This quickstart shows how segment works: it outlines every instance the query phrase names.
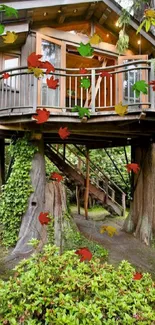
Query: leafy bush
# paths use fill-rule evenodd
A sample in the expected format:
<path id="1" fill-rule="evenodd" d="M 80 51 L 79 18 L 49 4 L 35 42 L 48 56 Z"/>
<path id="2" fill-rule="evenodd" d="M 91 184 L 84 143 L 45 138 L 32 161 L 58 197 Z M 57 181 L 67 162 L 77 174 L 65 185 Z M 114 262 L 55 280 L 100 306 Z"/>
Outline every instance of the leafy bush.
<path id="1" fill-rule="evenodd" d="M 0 198 L 0 222 L 2 225 L 2 238 L 3 244 L 7 247 L 15 245 L 18 235 L 22 216 L 25 212 L 28 204 L 28 199 L 33 190 L 31 183 L 30 175 L 30 171 L 32 166 L 32 160 L 37 148 L 28 142 L 27 136 L 22 139 L 18 139 L 15 145 L 10 145 L 10 151 L 11 155 L 14 159 L 14 161 L 11 173 L 5 185 L 4 185 L 2 194 Z"/>
<path id="2" fill-rule="evenodd" d="M 151 325 L 155 324 L 155 286 L 149 274 L 143 274 L 143 278 L 139 281 L 133 280 L 134 269 L 127 261 L 122 261 L 117 271 L 108 263 L 101 264 L 99 259 L 94 258 L 89 262 L 80 262 L 78 256 L 72 251 L 66 252 L 62 256 L 58 256 L 57 248 L 49 246 L 44 246 L 44 252 L 33 256 L 27 261 L 23 260 L 16 268 L 16 273 L 6 282 L 0 281 L 0 324 L 17 325 L 15 324 L 34 325 L 44 324 L 59 325 L 67 324 L 72 325 L 128 325 L 132 324 L 143 325 Z"/>

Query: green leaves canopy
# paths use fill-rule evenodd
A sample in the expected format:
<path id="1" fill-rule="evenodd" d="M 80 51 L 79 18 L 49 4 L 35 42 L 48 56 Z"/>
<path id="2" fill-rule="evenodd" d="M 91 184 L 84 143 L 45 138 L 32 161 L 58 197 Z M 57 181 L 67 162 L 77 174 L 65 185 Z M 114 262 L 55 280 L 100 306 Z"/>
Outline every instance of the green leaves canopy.
<path id="1" fill-rule="evenodd" d="M 81 47 L 77 48 L 77 49 L 81 56 L 91 56 L 92 55 L 94 51 L 90 44 L 91 43 L 83 44 L 81 41 L 80 46 Z"/>
<path id="2" fill-rule="evenodd" d="M 144 93 L 142 94 L 147 94 L 148 92 L 148 85 L 145 80 L 139 80 L 141 81 L 137 81 L 132 87 L 132 91 L 133 89 L 136 93 L 136 94 L 137 99 L 140 95 L 140 92 Z"/>

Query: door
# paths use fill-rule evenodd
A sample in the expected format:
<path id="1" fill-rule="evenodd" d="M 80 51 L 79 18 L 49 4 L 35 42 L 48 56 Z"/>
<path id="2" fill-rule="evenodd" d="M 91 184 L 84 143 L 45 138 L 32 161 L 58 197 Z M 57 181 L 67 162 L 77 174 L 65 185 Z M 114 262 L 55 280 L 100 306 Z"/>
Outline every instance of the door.
<path id="1" fill-rule="evenodd" d="M 57 70 L 54 72 L 59 74 L 63 73 L 65 73 L 58 69 L 66 69 L 66 47 L 64 42 L 55 39 L 44 35 L 37 32 L 36 37 L 36 53 L 38 54 L 42 54 L 42 56 L 41 60 L 44 61 L 49 61 Z M 66 82 L 65 81 L 66 77 L 61 77 L 54 75 L 54 79 L 59 79 L 59 87 L 56 88 L 56 90 L 51 89 L 47 87 L 46 79 L 51 77 L 51 75 L 47 75 L 45 74 L 43 78 L 41 78 L 38 82 L 38 106 L 57 108 L 64 108 L 65 106 L 65 86 Z"/>
<path id="2" fill-rule="evenodd" d="M 116 101 L 117 103 L 122 101 L 123 105 L 127 104 L 128 105 L 134 106 L 134 104 L 143 103 L 149 102 L 148 101 L 148 96 L 143 94 L 139 94 L 141 95 L 137 99 L 135 91 L 132 90 L 132 86 L 133 86 L 135 82 L 142 80 L 146 81 L 147 84 L 148 80 L 148 70 L 144 68 L 146 67 L 148 66 L 144 63 L 142 65 L 141 63 L 137 65 L 134 61 L 144 60 L 148 60 L 148 55 L 132 55 L 130 56 L 120 56 L 118 59 L 118 65 L 120 64 L 124 64 L 129 63 L 133 61 L 133 64 L 129 66 L 122 67 L 118 70 L 126 70 L 126 72 L 119 73 L 117 78 L 118 82 L 116 82 L 117 86 L 116 93 Z M 145 69 L 135 69 L 140 66 Z M 145 107 L 146 109 L 146 105 L 142 105 L 144 109 Z"/>

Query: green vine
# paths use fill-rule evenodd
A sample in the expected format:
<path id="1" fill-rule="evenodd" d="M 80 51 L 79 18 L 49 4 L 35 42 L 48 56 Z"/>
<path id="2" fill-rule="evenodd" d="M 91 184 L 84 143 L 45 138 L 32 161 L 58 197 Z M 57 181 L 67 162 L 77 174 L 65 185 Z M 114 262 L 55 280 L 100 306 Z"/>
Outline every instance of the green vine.
<path id="1" fill-rule="evenodd" d="M 23 139 L 18 139 L 15 145 L 10 144 L 10 153 L 14 160 L 12 170 L 9 178 L 4 186 L 0 199 L 0 222 L 2 225 L 2 241 L 3 245 L 7 247 L 14 246 L 17 241 L 22 216 L 25 212 L 28 204 L 28 199 L 33 190 L 31 183 L 30 174 L 32 163 L 32 159 L 34 155 L 38 150 L 36 147 L 29 143 L 26 135 Z"/>

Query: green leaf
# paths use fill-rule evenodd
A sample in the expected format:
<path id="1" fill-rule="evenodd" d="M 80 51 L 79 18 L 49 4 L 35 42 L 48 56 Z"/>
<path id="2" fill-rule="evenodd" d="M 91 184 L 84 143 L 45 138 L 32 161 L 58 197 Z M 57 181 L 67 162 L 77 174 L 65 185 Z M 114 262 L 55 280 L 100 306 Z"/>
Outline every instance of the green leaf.
<path id="1" fill-rule="evenodd" d="M 91 84 L 89 79 L 87 78 L 82 78 L 80 81 L 81 85 L 79 85 L 83 88 L 88 89 L 90 87 L 90 83 Z"/>
<path id="2" fill-rule="evenodd" d="M 18 10 L 15 9 L 9 6 L 5 5 L 1 5 L 0 7 L 0 11 L 5 11 L 5 15 L 8 16 L 15 16 L 17 19 L 18 15 Z"/>
<path id="3" fill-rule="evenodd" d="M 77 49 L 81 56 L 91 56 L 92 55 L 94 51 L 90 44 L 91 43 L 83 44 L 81 41 L 80 46 L 81 47 L 77 48 Z"/>
<path id="4" fill-rule="evenodd" d="M 145 24 L 145 28 L 146 32 L 148 32 L 151 26 L 151 22 L 150 19 L 147 19 Z"/>
<path id="5" fill-rule="evenodd" d="M 5 27 L 3 24 L 0 24 L 0 35 L 4 33 Z"/>
<path id="6" fill-rule="evenodd" d="M 75 108 L 72 109 L 72 112 L 78 112 L 80 118 L 83 118 L 84 116 L 88 116 L 88 119 L 90 117 L 90 113 L 88 108 L 84 108 L 77 105 L 73 107 Z"/>
<path id="7" fill-rule="evenodd" d="M 145 24 L 145 20 L 143 20 L 143 21 L 138 28 L 136 34 L 138 34 L 141 30 L 142 28 Z"/>
<path id="8" fill-rule="evenodd" d="M 132 87 L 132 90 L 136 91 L 136 97 L 139 97 L 140 96 L 140 92 L 144 93 L 142 94 L 147 94 L 148 92 L 148 88 L 147 90 L 148 85 L 145 80 L 139 80 L 141 81 L 137 81 Z"/>

